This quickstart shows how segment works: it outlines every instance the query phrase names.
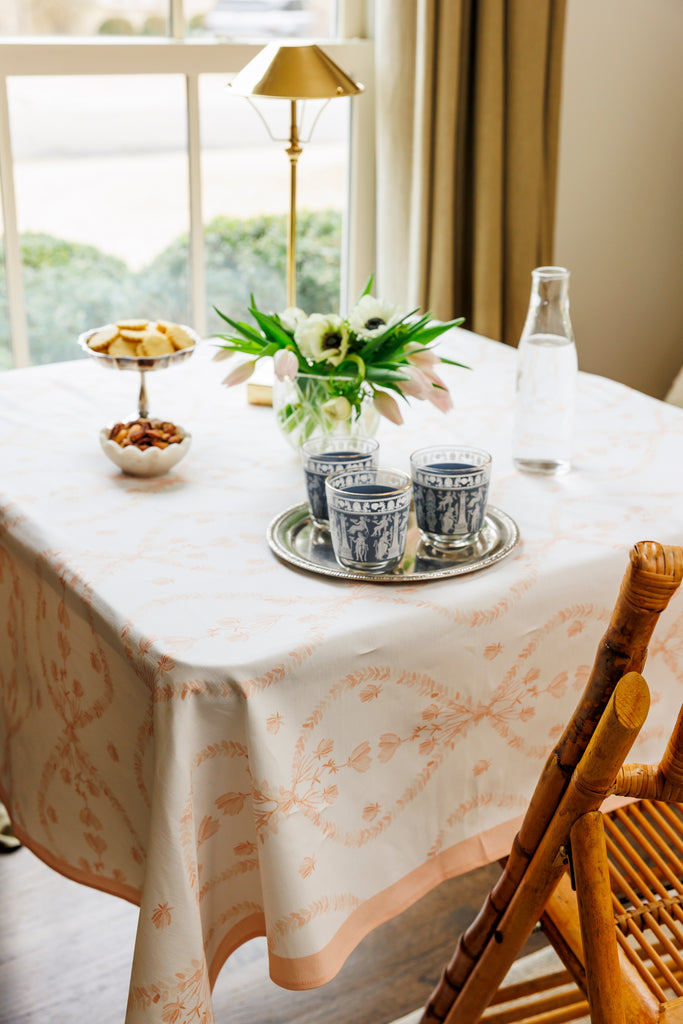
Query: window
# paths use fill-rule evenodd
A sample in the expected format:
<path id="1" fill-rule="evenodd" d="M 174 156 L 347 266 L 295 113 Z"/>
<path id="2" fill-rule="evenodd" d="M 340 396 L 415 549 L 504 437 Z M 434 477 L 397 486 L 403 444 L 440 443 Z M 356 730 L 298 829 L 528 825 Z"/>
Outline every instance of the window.
<path id="1" fill-rule="evenodd" d="M 169 3 L 161 0 L 67 0 L 3 0 L 0 16 L 0 35 L 47 36 L 139 35 L 163 37 L 169 34 L 171 11 Z M 187 21 L 187 32 L 192 35 L 217 34 L 232 37 L 333 37 L 336 8 L 335 0 L 185 0 L 182 13 Z"/>
<path id="2" fill-rule="evenodd" d="M 0 368 L 81 357 L 74 340 L 82 330 L 124 316 L 161 317 L 191 324 L 203 335 L 218 328 L 214 307 L 243 316 L 252 290 L 261 306 L 280 309 L 285 303 L 285 224 L 289 193 L 289 163 L 282 143 L 274 142 L 245 99 L 230 94 L 227 83 L 269 40 L 332 30 L 334 0 L 188 0 L 179 12 L 181 0 L 81 0 L 70 4 L 5 0 L 0 18 L 0 181 L 2 204 L 0 267 Z M 372 44 L 366 40 L 323 39 L 322 46 L 347 72 L 366 84 L 366 96 L 332 101 L 322 112 L 311 141 L 304 145 L 298 168 L 298 300 L 309 309 L 334 309 L 362 287 L 373 268 L 373 231 L 367 213 L 372 186 Z M 271 99 L 260 104 L 274 136 L 285 138 L 288 132 L 288 103 Z M 223 39 L 243 32 L 263 37 L 259 40 Z M 304 137 L 316 109 L 304 110 Z M 175 38 L 163 37 L 173 22 Z"/>
<path id="3" fill-rule="evenodd" d="M 12 142 L 17 223 L 21 241 L 29 357 L 32 364 L 75 358 L 74 340 L 83 330 L 129 315 L 168 309 L 168 318 L 187 323 L 190 317 L 188 286 L 189 276 L 187 245 L 176 261 L 173 274 L 162 275 L 157 265 L 164 251 L 189 230 L 187 160 L 183 158 L 186 136 L 184 81 L 180 75 L 27 76 L 8 81 L 8 95 Z"/>
<path id="4" fill-rule="evenodd" d="M 12 364 L 12 354 L 10 346 L 9 311 L 8 304 L 7 283 L 4 254 L 4 244 L 0 243 L 0 370 L 8 369 Z M 2 212 L 0 208 L 0 230 L 4 238 L 2 228 Z"/>

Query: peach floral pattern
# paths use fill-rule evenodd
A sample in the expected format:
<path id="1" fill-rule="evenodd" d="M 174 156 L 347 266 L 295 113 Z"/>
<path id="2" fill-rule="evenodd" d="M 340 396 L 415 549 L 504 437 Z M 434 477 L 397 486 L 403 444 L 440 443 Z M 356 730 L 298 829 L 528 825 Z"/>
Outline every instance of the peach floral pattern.
<path id="1" fill-rule="evenodd" d="M 230 952 L 256 935 L 267 934 L 272 978 L 295 989 L 332 978 L 355 942 L 440 880 L 500 855 L 515 829 L 542 764 L 583 687 L 609 617 L 631 544 L 646 537 L 680 543 L 683 527 L 673 466 L 683 465 L 683 413 L 601 378 L 581 375 L 577 469 L 563 481 L 530 481 L 512 469 L 508 442 L 515 352 L 458 330 L 453 343 L 472 371 L 444 368 L 457 405 L 451 430 L 464 421 L 495 462 L 490 500 L 518 521 L 522 541 L 509 557 L 482 573 L 428 584 L 344 582 L 292 571 L 271 555 L 264 536 L 274 514 L 304 499 L 300 465 L 276 440 L 269 417 L 219 388 L 209 357 L 198 349 L 187 373 L 164 380 L 164 399 L 196 433 L 198 445 L 176 470 L 156 481 L 124 477 L 98 452 L 92 402 L 112 421 L 131 400 L 129 374 L 103 374 L 87 361 L 0 374 L 4 437 L 0 505 L 0 791 L 25 842 L 50 864 L 71 877 L 131 900 L 141 907 L 125 1024 L 212 1024 L 211 987 Z M 652 713 L 634 754 L 655 759 L 683 694 L 683 607 L 680 596 L 662 616 L 650 647 L 647 677 L 653 692 Z M 443 416 L 414 405 L 402 429 L 386 425 L 380 441 L 387 464 L 405 465 L 416 439 L 443 434 Z M 225 442 L 226 437 L 249 437 L 249 452 Z M 51 424 L 68 417 L 69 432 L 54 432 Z"/>
<path id="2" fill-rule="evenodd" d="M 305 879 L 311 875 L 315 869 L 316 865 L 316 859 L 312 856 L 304 858 L 298 870 L 301 877 Z"/>
<path id="3" fill-rule="evenodd" d="M 171 912 L 173 908 L 169 906 L 167 902 L 165 902 L 158 905 L 153 912 L 151 916 L 152 922 L 156 929 L 161 929 L 167 927 L 171 924 Z"/>
<path id="4" fill-rule="evenodd" d="M 152 1015 L 165 1024 L 213 1024 L 213 1016 L 211 1008 L 210 987 L 205 964 L 198 960 L 193 960 L 189 966 L 177 971 L 174 978 L 156 982 L 147 987 L 134 987 L 131 991 L 129 1002 L 129 1012 L 141 1009 L 145 1011 L 158 1011 Z"/>

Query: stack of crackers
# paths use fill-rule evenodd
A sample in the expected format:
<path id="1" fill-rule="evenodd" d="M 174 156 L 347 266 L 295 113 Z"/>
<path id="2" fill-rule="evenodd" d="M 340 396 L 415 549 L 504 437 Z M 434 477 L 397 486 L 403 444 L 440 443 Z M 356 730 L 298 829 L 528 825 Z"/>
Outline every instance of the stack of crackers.
<path id="1" fill-rule="evenodd" d="M 97 330 L 88 340 L 88 347 L 94 351 L 119 357 L 150 358 L 171 354 L 194 345 L 194 340 L 183 327 L 175 323 L 160 320 L 130 319 L 118 321 Z"/>

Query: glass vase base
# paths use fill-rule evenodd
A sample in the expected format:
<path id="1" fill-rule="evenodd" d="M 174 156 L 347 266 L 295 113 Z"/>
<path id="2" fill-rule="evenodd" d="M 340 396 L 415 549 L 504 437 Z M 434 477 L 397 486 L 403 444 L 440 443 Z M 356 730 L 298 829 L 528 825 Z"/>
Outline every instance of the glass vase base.
<path id="1" fill-rule="evenodd" d="M 563 475 L 569 472 L 571 468 L 571 461 L 567 459 L 514 458 L 513 462 L 516 469 L 526 473 L 538 475 L 552 475 L 556 476 Z"/>

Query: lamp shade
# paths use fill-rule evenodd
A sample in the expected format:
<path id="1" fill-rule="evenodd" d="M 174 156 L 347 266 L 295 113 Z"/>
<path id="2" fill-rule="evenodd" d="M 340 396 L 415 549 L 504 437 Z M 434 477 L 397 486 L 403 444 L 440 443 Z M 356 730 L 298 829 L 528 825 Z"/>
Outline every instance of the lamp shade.
<path id="1" fill-rule="evenodd" d="M 296 45 L 270 43 L 241 70 L 230 84 L 233 91 L 241 95 L 286 98 L 292 100 L 323 99 L 354 95 L 363 91 L 364 86 L 354 81 L 321 49 L 316 44 Z"/>

